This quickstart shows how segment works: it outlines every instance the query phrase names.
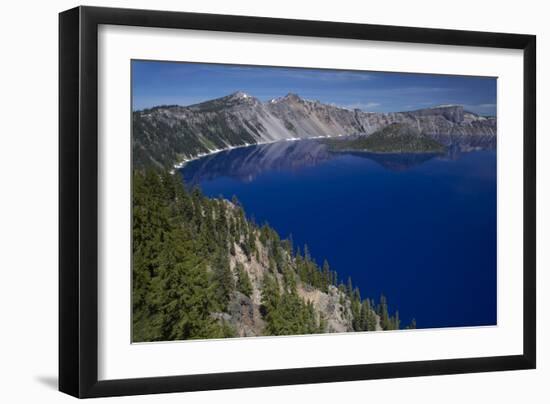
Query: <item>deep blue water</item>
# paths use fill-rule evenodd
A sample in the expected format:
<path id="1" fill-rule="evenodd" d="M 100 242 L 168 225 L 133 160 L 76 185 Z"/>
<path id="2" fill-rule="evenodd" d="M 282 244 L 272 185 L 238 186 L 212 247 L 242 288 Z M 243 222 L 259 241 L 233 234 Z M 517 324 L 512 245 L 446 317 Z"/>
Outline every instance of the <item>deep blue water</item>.
<path id="1" fill-rule="evenodd" d="M 313 257 L 321 264 L 325 257 L 344 281 L 350 275 L 364 297 L 378 298 L 382 292 L 387 296 L 391 310 L 398 309 L 403 326 L 415 317 L 419 328 L 490 325 L 496 324 L 496 154 L 493 150 L 443 156 L 423 155 L 331 154 L 324 146 L 312 141 L 298 141 L 235 149 L 191 162 L 181 170 L 187 183 L 198 184 L 206 195 L 230 198 L 234 195 L 241 201 L 248 216 L 253 216 L 258 223 L 267 222 L 284 237 L 292 234 L 296 245 L 307 244 Z"/>

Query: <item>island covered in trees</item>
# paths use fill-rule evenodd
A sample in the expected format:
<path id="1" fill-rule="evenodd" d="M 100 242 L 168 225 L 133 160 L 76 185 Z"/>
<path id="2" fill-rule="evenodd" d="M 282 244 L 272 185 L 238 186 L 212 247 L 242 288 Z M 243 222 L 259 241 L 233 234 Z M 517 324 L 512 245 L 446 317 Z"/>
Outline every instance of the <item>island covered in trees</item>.
<path id="1" fill-rule="evenodd" d="M 325 139 L 324 141 L 328 146 L 331 151 L 337 152 L 360 151 L 379 153 L 443 153 L 446 149 L 443 145 L 414 126 L 410 124 L 402 123 L 393 123 L 373 133 L 369 136 L 352 136 L 344 138 Z"/>
<path id="2" fill-rule="evenodd" d="M 321 265 L 312 258 L 307 246 L 295 246 L 292 237 L 283 240 L 276 231 L 267 224 L 257 224 L 247 216 L 237 199 L 208 198 L 202 194 L 199 188 L 190 188 L 184 185 L 179 175 L 163 170 L 149 168 L 133 170 L 133 207 L 132 342 L 140 342 L 275 335 L 316 334 L 338 332 L 386 330 L 416 327 L 415 320 L 405 326 L 400 322 L 398 310 L 390 314 L 386 297 L 382 294 L 377 301 L 363 296 L 349 278 L 344 282 L 326 260 Z"/>

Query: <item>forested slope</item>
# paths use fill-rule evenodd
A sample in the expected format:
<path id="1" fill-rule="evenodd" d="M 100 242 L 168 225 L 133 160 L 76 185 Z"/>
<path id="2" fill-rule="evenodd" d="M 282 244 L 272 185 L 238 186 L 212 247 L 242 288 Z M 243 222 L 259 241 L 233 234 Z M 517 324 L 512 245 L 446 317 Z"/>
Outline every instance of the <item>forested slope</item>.
<path id="1" fill-rule="evenodd" d="M 349 278 L 345 285 L 327 261 L 320 266 L 312 259 L 307 247 L 294 247 L 292 240 L 281 239 L 275 230 L 265 224 L 261 226 L 248 219 L 238 201 L 206 198 L 198 189 L 190 190 L 183 186 L 180 176 L 163 171 L 149 170 L 133 172 L 133 342 L 245 336 L 280 335 L 397 329 L 401 327 L 398 312 L 390 316 L 385 296 L 377 304 L 371 299 L 363 299 L 358 289 L 354 287 Z"/>

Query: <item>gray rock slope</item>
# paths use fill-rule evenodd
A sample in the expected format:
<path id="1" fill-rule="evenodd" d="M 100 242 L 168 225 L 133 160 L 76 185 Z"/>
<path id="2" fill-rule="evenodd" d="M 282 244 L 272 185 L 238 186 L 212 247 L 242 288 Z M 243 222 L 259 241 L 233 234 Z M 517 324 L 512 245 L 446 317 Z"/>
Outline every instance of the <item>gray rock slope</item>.
<path id="1" fill-rule="evenodd" d="M 189 106 L 160 106 L 133 113 L 133 160 L 136 167 L 152 165 L 170 167 L 181 162 L 221 150 L 247 145 L 299 139 L 343 136 L 357 134 L 366 136 L 392 123 L 405 123 L 416 127 L 442 144 L 448 146 L 452 145 L 464 150 L 496 147 L 496 118 L 482 116 L 466 111 L 459 104 L 405 112 L 385 113 L 366 112 L 358 109 L 352 110 L 304 99 L 293 93 L 265 102 L 243 92 L 237 92 L 224 97 Z"/>

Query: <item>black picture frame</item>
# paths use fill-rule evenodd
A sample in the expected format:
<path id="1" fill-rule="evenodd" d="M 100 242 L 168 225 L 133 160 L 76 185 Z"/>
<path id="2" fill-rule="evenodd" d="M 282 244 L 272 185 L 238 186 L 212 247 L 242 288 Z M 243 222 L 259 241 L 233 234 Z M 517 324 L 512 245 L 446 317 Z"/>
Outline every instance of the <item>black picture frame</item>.
<path id="1" fill-rule="evenodd" d="M 142 10 L 87 7 L 78 7 L 59 14 L 59 288 L 59 391 L 81 398 L 299 384 L 510 370 L 536 368 L 536 225 L 535 220 L 536 196 L 536 36 L 528 35 L 418 28 L 315 21 Z M 98 125 L 98 28 L 100 24 L 201 30 L 398 42 L 516 49 L 523 50 L 524 67 L 523 122 L 524 155 L 523 166 L 524 194 L 523 265 L 523 351 L 521 355 L 423 361 L 289 369 L 98 381 L 98 141 L 97 137 Z"/>

